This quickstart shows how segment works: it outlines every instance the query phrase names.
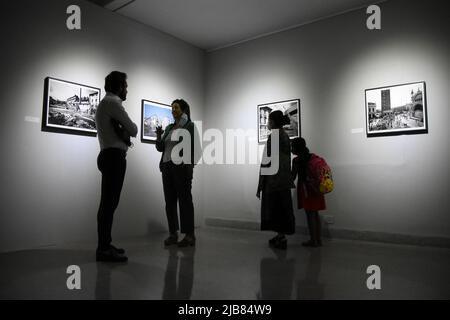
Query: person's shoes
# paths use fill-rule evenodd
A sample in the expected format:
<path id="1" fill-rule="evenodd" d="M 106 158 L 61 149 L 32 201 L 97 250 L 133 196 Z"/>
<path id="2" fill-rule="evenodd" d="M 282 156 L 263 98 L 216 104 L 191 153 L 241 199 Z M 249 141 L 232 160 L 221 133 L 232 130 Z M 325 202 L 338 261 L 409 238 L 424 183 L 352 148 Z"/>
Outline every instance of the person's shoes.
<path id="1" fill-rule="evenodd" d="M 287 248 L 287 239 L 285 238 L 279 238 L 273 245 L 274 248 L 282 250 L 286 250 Z"/>
<path id="2" fill-rule="evenodd" d="M 276 235 L 276 236 L 269 240 L 269 246 L 274 246 L 276 243 L 278 241 L 284 237 L 280 237 L 279 235 Z"/>
<path id="3" fill-rule="evenodd" d="M 288 249 L 287 248 L 287 240 L 284 236 L 280 237 L 278 235 L 273 238 L 269 240 L 269 246 L 273 248 L 284 250 Z"/>
<path id="4" fill-rule="evenodd" d="M 104 250 L 98 249 L 97 248 L 96 255 L 96 261 L 111 262 L 127 262 L 128 258 L 124 255 L 120 254 L 112 248 L 109 248 Z"/>
<path id="5" fill-rule="evenodd" d="M 167 246 L 173 245 L 178 243 L 178 235 L 176 234 L 171 234 L 168 238 L 164 240 L 164 245 Z"/>
<path id="6" fill-rule="evenodd" d="M 195 241 L 196 241 L 195 237 L 191 236 L 185 236 L 181 241 L 177 243 L 178 247 L 182 247 L 195 246 Z"/>
<path id="7" fill-rule="evenodd" d="M 318 247 L 322 246 L 322 245 L 321 241 L 314 241 L 310 240 L 305 242 L 304 243 L 303 241 L 302 246 L 309 247 Z"/>
<path id="8" fill-rule="evenodd" d="M 118 248 L 112 245 L 110 245 L 110 249 L 111 248 L 117 252 L 119 254 L 125 254 L 125 250 L 121 248 Z"/>

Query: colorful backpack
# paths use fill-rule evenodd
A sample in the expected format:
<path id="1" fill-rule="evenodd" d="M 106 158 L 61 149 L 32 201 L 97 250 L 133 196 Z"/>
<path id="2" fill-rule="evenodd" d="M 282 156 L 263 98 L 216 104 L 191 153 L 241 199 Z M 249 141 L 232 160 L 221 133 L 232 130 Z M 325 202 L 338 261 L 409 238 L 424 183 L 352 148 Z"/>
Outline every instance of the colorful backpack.
<path id="1" fill-rule="evenodd" d="M 309 162 L 309 171 L 310 185 L 317 191 L 321 194 L 325 194 L 331 192 L 334 188 L 334 184 L 331 169 L 325 160 L 317 155 L 313 154 Z"/>

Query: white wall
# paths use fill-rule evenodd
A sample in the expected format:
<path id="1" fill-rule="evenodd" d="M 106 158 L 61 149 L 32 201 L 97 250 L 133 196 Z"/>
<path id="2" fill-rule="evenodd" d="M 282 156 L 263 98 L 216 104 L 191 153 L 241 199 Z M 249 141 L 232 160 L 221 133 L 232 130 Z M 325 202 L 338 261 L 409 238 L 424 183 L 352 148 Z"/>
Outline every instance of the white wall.
<path id="1" fill-rule="evenodd" d="M 204 100 L 204 52 L 181 41 L 83 1 L 6 1 L 1 11 L 1 35 L 2 42 L 1 63 L 2 67 L 1 92 L 2 114 L 0 122 L 2 154 L 1 159 L 1 180 L 0 251 L 11 250 L 78 241 L 96 242 L 96 215 L 99 203 L 101 176 L 95 164 L 99 149 L 97 138 L 63 134 L 42 132 L 40 124 L 45 77 L 49 76 L 102 88 L 103 97 L 104 78 L 112 69 L 128 73 L 128 98 L 124 105 L 133 121 L 140 123 L 142 98 L 170 104 L 175 98 L 185 98 L 191 105 L 194 120 L 202 116 Z M 115 217 L 114 238 L 143 235 L 150 231 L 162 231 L 166 229 L 161 177 L 158 167 L 160 155 L 152 144 L 143 144 L 135 139 L 135 148 L 129 151 L 127 172 L 121 201 Z M 69 31 L 66 27 L 66 8 L 72 4 L 80 5 L 82 13 L 82 31 Z M 194 193 L 197 221 L 201 221 L 201 183 L 200 172 L 195 172 Z M 39 123 L 25 121 L 25 117 L 39 118 Z"/>
<path id="2" fill-rule="evenodd" d="M 312 151 L 324 156 L 333 167 L 336 190 L 327 196 L 328 210 L 324 213 L 336 217 L 334 228 L 394 233 L 421 236 L 450 236 L 450 203 L 447 186 L 450 178 L 449 161 L 450 157 L 448 92 L 450 81 L 450 48 L 448 40 L 449 20 L 444 2 L 392 0 L 382 4 L 382 31 L 369 31 L 366 27 L 366 10 L 359 10 L 229 48 L 209 53 L 207 59 L 205 128 L 231 128 L 256 129 L 256 109 L 258 104 L 300 98 L 302 132 Z M 365 133 L 352 134 L 350 130 L 365 127 L 364 89 L 426 80 L 429 133 L 424 135 L 397 136 L 366 139 Z M 258 172 L 258 165 L 204 167 L 204 216 L 235 220 L 259 221 L 259 203 L 255 196 Z M 302 211 L 296 210 L 297 225 L 305 225 L 305 219 Z"/>
<path id="3" fill-rule="evenodd" d="M 0 61 L 2 66 L 1 92 L 2 114 L 0 121 L 2 153 L 0 171 L 1 177 L 0 252 L 70 242 L 96 240 L 96 215 L 100 194 L 100 174 L 95 166 L 99 147 L 97 138 L 42 132 L 39 123 L 25 121 L 25 117 L 41 119 L 44 78 L 50 76 L 103 88 L 104 76 L 112 70 L 121 70 L 129 74 L 129 97 L 124 104 L 135 123 L 140 121 L 141 98 L 167 103 L 181 96 L 191 103 L 194 120 L 204 120 L 203 128 L 239 128 L 256 130 L 256 104 L 300 97 L 302 132 L 312 150 L 324 156 L 333 167 L 337 189 L 328 196 L 328 214 L 335 216 L 336 228 L 387 232 L 429 236 L 450 236 L 450 202 L 446 186 L 450 177 L 449 166 L 448 121 L 450 113 L 447 102 L 450 74 L 447 13 L 435 3 L 393 0 L 382 5 L 382 31 L 370 32 L 365 27 L 366 12 L 361 10 L 205 55 L 202 51 L 169 36 L 82 1 L 9 1 L 0 12 L 2 48 Z M 135 148 L 129 151 L 127 175 L 114 226 L 114 238 L 142 235 L 166 229 L 161 177 L 158 169 L 159 155 L 152 146 L 135 141 Z M 367 139 L 364 134 L 351 134 L 351 129 L 365 127 L 364 89 L 386 85 L 426 80 L 429 124 L 429 134 Z M 255 199 L 258 165 L 224 166 L 198 166 L 194 179 L 194 197 L 198 225 L 206 216 L 259 222 L 259 202 Z M 65 10 L 69 4 L 79 4 L 82 10 L 82 31 L 68 31 L 65 26 L 66 18 Z M 298 225 L 304 225 L 303 212 L 296 211 Z"/>

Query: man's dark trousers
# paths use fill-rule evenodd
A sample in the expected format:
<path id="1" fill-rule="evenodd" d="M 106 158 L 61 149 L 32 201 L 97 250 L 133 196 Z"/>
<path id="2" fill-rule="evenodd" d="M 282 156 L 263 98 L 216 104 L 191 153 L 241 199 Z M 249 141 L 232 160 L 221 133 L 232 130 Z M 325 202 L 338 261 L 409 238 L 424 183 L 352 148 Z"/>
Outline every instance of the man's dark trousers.
<path id="1" fill-rule="evenodd" d="M 97 161 L 98 168 L 102 174 L 101 195 L 101 199 L 97 217 L 98 229 L 98 249 L 108 249 L 112 242 L 111 233 L 114 213 L 118 205 L 126 171 L 126 152 L 117 148 L 109 148 L 101 151 L 98 156 Z"/>

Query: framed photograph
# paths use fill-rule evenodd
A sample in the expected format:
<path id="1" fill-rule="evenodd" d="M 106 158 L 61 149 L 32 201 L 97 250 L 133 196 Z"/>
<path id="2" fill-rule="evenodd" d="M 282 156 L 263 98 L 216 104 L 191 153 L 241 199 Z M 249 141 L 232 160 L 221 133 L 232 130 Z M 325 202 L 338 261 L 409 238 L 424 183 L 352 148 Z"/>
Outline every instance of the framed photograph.
<path id="1" fill-rule="evenodd" d="M 258 105 L 258 117 L 257 121 L 258 125 L 258 142 L 261 143 L 267 141 L 270 131 L 268 127 L 269 119 L 269 114 L 273 111 L 279 110 L 283 112 L 284 115 L 288 115 L 290 119 L 290 124 L 283 127 L 283 128 L 291 139 L 298 137 L 300 137 L 301 133 L 300 118 L 300 99 L 295 99 L 293 100 L 289 100 L 277 102 Z"/>
<path id="2" fill-rule="evenodd" d="M 43 113 L 42 122 L 42 131 L 94 136 L 97 134 L 95 119 L 95 114 L 101 98 L 101 89 L 72 82 L 47 77 L 45 80 Z"/>
<path id="3" fill-rule="evenodd" d="M 426 91 L 425 81 L 405 84 L 396 85 L 365 90 L 366 129 L 367 137 L 409 134 L 428 133 L 427 116 Z"/>
<path id="4" fill-rule="evenodd" d="M 162 126 L 163 131 L 169 124 L 173 123 L 172 109 L 170 105 L 160 103 L 148 100 L 142 100 L 141 125 L 141 142 L 147 143 L 151 143 L 156 141 L 156 126 Z"/>

